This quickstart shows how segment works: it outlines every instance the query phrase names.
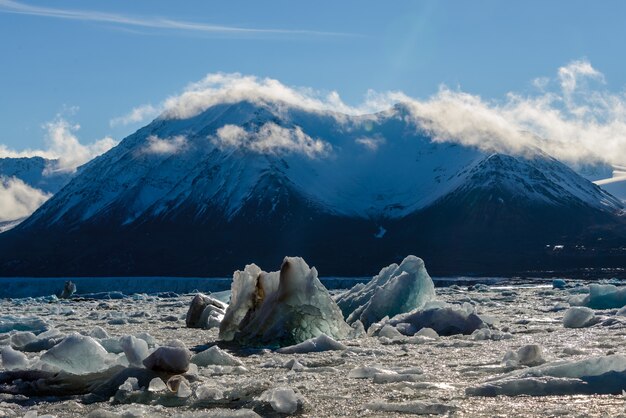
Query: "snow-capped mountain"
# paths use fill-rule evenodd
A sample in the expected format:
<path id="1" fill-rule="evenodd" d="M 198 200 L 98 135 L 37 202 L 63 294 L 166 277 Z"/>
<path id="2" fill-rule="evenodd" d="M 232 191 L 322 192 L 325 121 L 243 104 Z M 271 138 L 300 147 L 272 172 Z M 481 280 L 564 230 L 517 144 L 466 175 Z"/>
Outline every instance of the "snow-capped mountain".
<path id="1" fill-rule="evenodd" d="M 421 254 L 436 271 L 467 271 L 467 260 L 485 262 L 482 271 L 493 270 L 488 262 L 495 252 L 476 255 L 477 250 L 489 248 L 523 250 L 525 258 L 498 269 L 532 269 L 527 254 L 544 254 L 546 244 L 584 243 L 599 230 L 610 229 L 623 239 L 622 202 L 539 150 L 524 150 L 523 156 L 494 153 L 449 142 L 436 141 L 414 121 L 403 104 L 374 115 L 354 116 L 301 109 L 277 102 L 241 102 L 217 104 L 186 120 L 162 116 L 122 141 L 118 146 L 82 167 L 81 173 L 14 231 L 0 237 L 0 250 L 9 249 L 0 259 L 4 275 L 27 271 L 33 274 L 142 274 L 205 275 L 226 274 L 248 262 L 274 263 L 291 253 L 308 257 L 327 274 L 370 274 L 370 267 L 388 263 L 409 253 Z M 22 247 L 34 233 L 47 238 L 29 253 Z M 478 235 L 459 241 L 449 226 Z M 446 248 L 459 250 L 445 255 Z"/>
<path id="2" fill-rule="evenodd" d="M 0 158 L 0 202 L 0 232 L 3 232 L 17 225 L 53 194 L 59 190 L 68 182 L 72 175 L 66 171 L 55 170 L 56 161 L 37 157 L 26 157 L 22 158 Z"/>
<path id="3" fill-rule="evenodd" d="M 36 157 L 8 158 L 0 158 L 0 176 L 9 178 L 13 177 L 18 179 L 31 187 L 38 189 L 44 192 L 54 194 L 64 186 L 72 176 L 71 172 L 55 170 L 56 160 L 53 160 L 34 156 Z"/>

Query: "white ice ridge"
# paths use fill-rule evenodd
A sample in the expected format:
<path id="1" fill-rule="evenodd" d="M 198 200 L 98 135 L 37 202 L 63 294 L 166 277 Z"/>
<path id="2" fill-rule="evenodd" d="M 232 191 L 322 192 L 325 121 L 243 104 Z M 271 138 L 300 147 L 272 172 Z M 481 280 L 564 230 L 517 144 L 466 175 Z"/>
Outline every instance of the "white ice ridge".
<path id="1" fill-rule="evenodd" d="M 246 266 L 245 271 L 235 271 L 233 278 L 231 300 L 220 327 L 220 339 L 229 341 L 233 340 L 242 344 L 283 346 L 296 344 L 323 334 L 335 339 L 346 339 L 352 330 L 344 320 L 341 311 L 318 278 L 317 269 L 309 267 L 303 259 L 298 257 L 284 257 L 280 272 L 265 273 L 255 264 Z"/>
<path id="2" fill-rule="evenodd" d="M 359 319 L 366 328 L 387 316 L 392 317 L 396 315 L 414 310 L 423 306 L 435 298 L 434 284 L 425 267 L 423 260 L 413 255 L 408 255 L 399 266 L 394 263 L 384 268 L 367 284 L 358 284 L 351 289 L 339 296 L 336 300 L 349 324 Z"/>

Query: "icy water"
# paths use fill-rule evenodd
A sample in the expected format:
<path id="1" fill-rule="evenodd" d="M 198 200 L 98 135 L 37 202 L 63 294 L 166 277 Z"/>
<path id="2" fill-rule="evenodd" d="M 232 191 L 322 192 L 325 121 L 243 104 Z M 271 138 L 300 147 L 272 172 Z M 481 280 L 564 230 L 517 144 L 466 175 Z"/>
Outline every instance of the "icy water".
<path id="1" fill-rule="evenodd" d="M 152 294 L 170 292 L 181 294 L 197 292 L 204 292 L 204 293 L 225 291 L 230 289 L 232 278 L 220 277 L 212 278 L 190 277 L 85 277 L 69 278 L 55 277 L 51 278 L 12 277 L 8 278 L 0 278 L 0 299 L 7 298 L 20 298 L 46 296 L 60 293 L 66 280 L 71 280 L 77 285 L 77 294 L 94 294 L 114 291 L 121 292 L 126 295 L 139 294 Z M 480 278 L 467 277 L 442 277 L 433 279 L 436 286 L 448 286 L 455 283 L 463 285 L 479 283 L 491 284 L 501 282 L 503 278 L 484 277 Z M 320 279 L 327 289 L 347 289 L 358 283 L 367 283 L 372 277 L 322 277 Z"/>
<path id="2" fill-rule="evenodd" d="M 467 396 L 466 390 L 509 371 L 502 361 L 506 352 L 528 344 L 540 344 L 547 361 L 581 359 L 596 355 L 626 354 L 626 322 L 618 320 L 583 329 L 569 329 L 562 326 L 563 308 L 576 290 L 554 290 L 545 282 L 504 282 L 500 279 L 490 280 L 491 286 L 468 291 L 467 279 L 459 286 L 436 288 L 437 299 L 454 304 L 470 303 L 483 317 L 490 317 L 497 328 L 511 337 L 498 340 L 480 340 L 470 336 L 457 335 L 413 344 L 370 337 L 344 341 L 347 350 L 304 354 L 279 354 L 270 350 L 242 350 L 220 343 L 221 347 L 243 361 L 243 367 L 212 366 L 200 368 L 187 374 L 192 391 L 188 397 L 154 394 L 138 391 L 95 402 L 87 397 L 28 397 L 10 394 L 10 388 L 0 383 L 0 416 L 32 416 L 49 414 L 60 417 L 158 417 L 253 416 L 252 409 L 264 416 L 279 416 L 258 401 L 260 395 L 269 388 L 290 387 L 304 400 L 296 415 L 311 417 L 349 416 L 404 416 L 408 413 L 429 413 L 454 417 L 501 416 L 587 416 L 608 417 L 625 416 L 625 399 L 622 395 L 482 397 Z M 196 352 L 217 343 L 217 330 L 186 329 L 184 317 L 194 294 L 162 294 L 158 296 L 133 296 L 107 300 L 88 298 L 58 301 L 51 298 L 1 300 L 0 315 L 21 315 L 40 318 L 63 334 L 74 332 L 89 332 L 99 325 L 114 339 L 126 335 L 150 334 L 158 345 L 172 339 L 179 339 Z M 361 366 L 373 366 L 390 371 L 411 370 L 410 377 L 382 379 L 350 377 L 350 372 Z M 154 291 L 180 291 L 183 282 L 195 289 L 203 279 L 177 279 L 169 288 L 148 289 Z M 31 285 L 45 283 L 48 294 L 59 292 L 63 279 L 30 279 Z M 108 292 L 116 287 L 102 279 L 76 280 L 79 293 L 99 293 L 101 288 L 87 288 L 88 281 L 108 283 Z M 615 310 L 595 311 L 600 317 L 615 318 Z M 27 352 L 29 359 L 34 360 L 40 353 Z M 293 367 L 296 359 L 301 367 Z M 154 280 L 165 285 L 166 280 Z"/>

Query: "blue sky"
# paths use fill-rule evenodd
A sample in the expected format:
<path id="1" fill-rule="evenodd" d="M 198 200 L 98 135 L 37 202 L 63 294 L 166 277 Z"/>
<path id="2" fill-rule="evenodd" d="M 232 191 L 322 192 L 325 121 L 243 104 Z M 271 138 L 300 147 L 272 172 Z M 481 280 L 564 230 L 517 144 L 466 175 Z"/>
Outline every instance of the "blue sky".
<path id="1" fill-rule="evenodd" d="M 400 1 L 396 2 L 338 1 L 295 2 L 291 1 L 246 2 L 168 1 L 0 1 L 0 143 L 11 149 L 45 148 L 46 124 L 60 117 L 81 127 L 76 133 L 82 141 L 92 142 L 107 136 L 119 140 L 143 124 L 114 124 L 110 122 L 144 103 L 157 104 L 209 73 L 234 72 L 278 79 L 286 85 L 305 86 L 324 91 L 336 90 L 348 104 L 359 104 L 368 88 L 379 91 L 400 90 L 412 97 L 425 99 L 437 93 L 441 84 L 489 99 L 501 99 L 510 91 L 525 93 L 537 88 L 531 82 L 540 76 L 553 76 L 558 68 L 574 60 L 585 59 L 603 74 L 606 89 L 622 93 L 626 84 L 623 49 L 626 38 L 626 3 L 618 1 L 533 1 L 515 2 L 489 1 Z"/>

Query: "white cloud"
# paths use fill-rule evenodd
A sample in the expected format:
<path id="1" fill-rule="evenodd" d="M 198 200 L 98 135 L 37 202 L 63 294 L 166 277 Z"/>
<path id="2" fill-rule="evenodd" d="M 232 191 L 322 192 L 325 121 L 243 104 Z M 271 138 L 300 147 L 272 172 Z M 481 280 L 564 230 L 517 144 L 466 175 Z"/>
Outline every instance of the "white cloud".
<path id="1" fill-rule="evenodd" d="M 14 220 L 28 216 L 52 196 L 38 189 L 31 187 L 19 179 L 12 177 L 11 178 L 0 176 L 0 222 Z"/>
<path id="2" fill-rule="evenodd" d="M 172 155 L 181 151 L 188 146 L 186 137 L 180 135 L 163 139 L 151 134 L 148 138 L 148 142 L 144 148 L 142 148 L 141 153 L 145 154 L 166 155 Z"/>
<path id="3" fill-rule="evenodd" d="M 140 106 L 133 108 L 130 112 L 125 115 L 111 119 L 109 123 L 111 127 L 124 126 L 128 125 L 147 121 L 149 119 L 156 117 L 161 111 L 150 104 L 145 104 Z"/>
<path id="4" fill-rule="evenodd" d="M 377 151 L 380 146 L 386 143 L 385 137 L 362 137 L 356 139 L 355 142 L 360 145 L 371 151 Z"/>
<path id="5" fill-rule="evenodd" d="M 218 146 L 224 148 L 230 147 L 243 148 L 259 153 L 297 153 L 305 155 L 310 158 L 327 155 L 332 149 L 331 144 L 319 139 L 314 139 L 306 134 L 298 127 L 291 129 L 282 127 L 271 122 L 267 122 L 256 132 L 246 132 L 243 128 L 233 125 L 226 125 L 218 129 L 212 141 Z"/>
<path id="6" fill-rule="evenodd" d="M 484 100 L 480 96 L 442 86 L 437 94 L 425 100 L 414 99 L 399 91 L 384 92 L 368 91 L 362 103 L 352 106 L 343 102 L 337 91 L 322 92 L 311 89 L 286 86 L 275 79 L 224 73 L 210 74 L 198 82 L 190 84 L 181 94 L 167 99 L 157 108 L 162 109 L 161 118 L 190 118 L 216 104 L 236 102 L 246 100 L 257 104 L 272 103 L 280 109 L 280 105 L 300 107 L 311 111 L 330 112 L 341 121 L 344 114 L 355 115 L 371 114 L 385 110 L 400 102 L 404 103 L 410 112 L 407 116 L 421 128 L 431 132 L 437 141 L 454 141 L 492 151 L 519 153 L 538 148 L 572 165 L 588 162 L 626 163 L 626 95 L 604 90 L 605 77 L 586 60 L 576 60 L 560 68 L 554 77 L 538 77 L 531 81 L 538 91 L 530 96 L 511 92 L 503 100 Z"/>
<path id="7" fill-rule="evenodd" d="M 75 134 L 81 127 L 76 124 L 73 125 L 61 118 L 58 118 L 53 121 L 46 123 L 44 126 L 47 132 L 46 136 L 46 140 L 49 146 L 47 153 L 56 156 L 58 162 L 55 169 L 62 171 L 74 171 L 79 166 L 114 147 L 118 143 L 113 138 L 107 137 L 86 145 L 81 144 Z"/>
<path id="8" fill-rule="evenodd" d="M 44 158 L 57 160 L 53 166 L 49 167 L 49 171 L 54 171 L 73 172 L 79 166 L 114 147 L 119 142 L 107 136 L 90 144 L 82 144 L 77 137 L 76 133 L 81 127 L 76 124 L 71 124 L 60 116 L 55 119 L 42 125 L 46 132 L 44 139 L 48 147 L 44 150 L 30 149 L 19 151 L 12 150 L 3 145 L 0 145 L 0 157 L 18 158 L 39 156 Z"/>

